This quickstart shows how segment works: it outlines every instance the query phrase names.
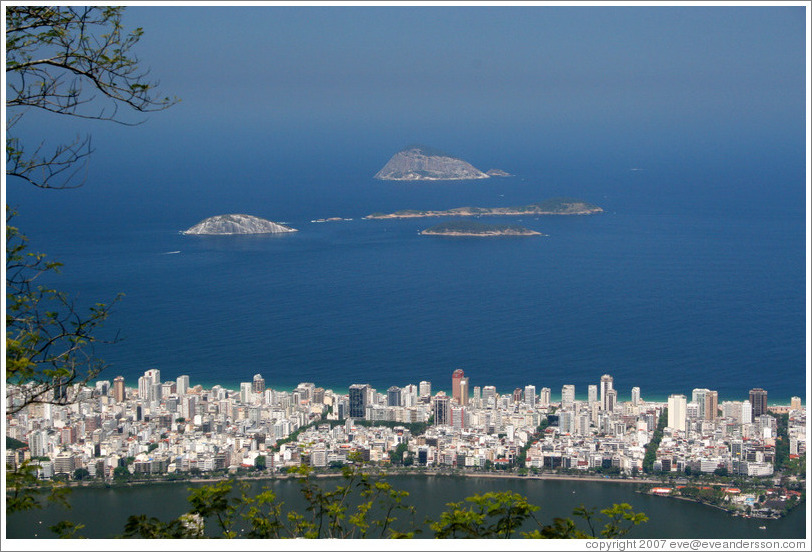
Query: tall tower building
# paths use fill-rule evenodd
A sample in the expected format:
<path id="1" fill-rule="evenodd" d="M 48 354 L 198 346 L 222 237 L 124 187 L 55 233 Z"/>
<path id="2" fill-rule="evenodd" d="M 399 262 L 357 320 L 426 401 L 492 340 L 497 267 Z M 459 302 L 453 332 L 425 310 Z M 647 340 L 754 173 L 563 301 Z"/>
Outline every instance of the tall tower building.
<path id="1" fill-rule="evenodd" d="M 460 381 L 460 393 L 461 405 L 465 406 L 469 405 L 469 377 L 463 377 Z"/>
<path id="2" fill-rule="evenodd" d="M 190 379 L 188 375 L 180 375 L 176 380 L 176 392 L 179 397 L 182 397 L 187 394 L 190 386 Z"/>
<path id="3" fill-rule="evenodd" d="M 421 381 L 419 384 L 419 397 L 431 397 L 431 383 L 428 381 Z"/>
<path id="4" fill-rule="evenodd" d="M 607 392 L 613 389 L 613 376 L 604 373 L 600 380 L 600 391 L 601 409 L 607 412 L 608 408 L 607 397 Z"/>
<path id="5" fill-rule="evenodd" d="M 631 392 L 631 400 L 632 404 L 636 405 L 640 403 L 641 401 L 640 387 L 632 387 Z"/>
<path id="6" fill-rule="evenodd" d="M 138 397 L 141 402 L 149 400 L 149 395 L 151 384 L 151 379 L 145 376 L 141 376 L 138 380 Z"/>
<path id="7" fill-rule="evenodd" d="M 684 395 L 671 395 L 668 400 L 668 427 L 674 430 L 685 431 L 687 426 L 687 397 Z"/>
<path id="8" fill-rule="evenodd" d="M 513 402 L 517 404 L 521 402 L 523 397 L 523 390 L 520 388 L 515 388 L 512 396 Z"/>
<path id="9" fill-rule="evenodd" d="M 252 383 L 246 382 L 242 382 L 240 385 L 240 401 L 244 404 L 249 404 L 253 402 L 253 398 L 254 396 Z"/>
<path id="10" fill-rule="evenodd" d="M 710 390 L 703 388 L 696 388 L 692 390 L 691 402 L 698 404 L 698 418 L 703 420 L 706 419 L 705 409 L 706 403 L 706 397 Z"/>
<path id="11" fill-rule="evenodd" d="M 549 407 L 551 400 L 551 389 L 547 387 L 543 387 L 540 391 L 539 396 L 539 405 L 541 408 L 545 408 Z"/>
<path id="12" fill-rule="evenodd" d="M 434 397 L 434 425 L 449 425 L 450 419 L 451 398 L 441 391 Z"/>
<path id="13" fill-rule="evenodd" d="M 752 418 L 754 421 L 757 417 L 767 413 L 767 391 L 761 388 L 755 388 L 750 390 L 749 394 L 749 398 L 752 410 Z"/>
<path id="14" fill-rule="evenodd" d="M 115 377 L 113 383 L 113 395 L 116 402 L 124 402 L 126 398 L 125 380 L 124 377 L 119 375 L 120 376 Z"/>
<path id="15" fill-rule="evenodd" d="M 253 378 L 252 385 L 252 390 L 254 394 L 263 394 L 265 389 L 265 380 L 260 374 L 256 374 Z"/>
<path id="16" fill-rule="evenodd" d="M 616 409 L 617 401 L 617 391 L 613 389 L 609 389 L 606 393 L 606 412 L 612 412 Z"/>
<path id="17" fill-rule="evenodd" d="M 588 403 L 590 406 L 594 403 L 598 401 L 598 386 L 593 384 L 588 386 Z"/>
<path id="18" fill-rule="evenodd" d="M 705 394 L 704 409 L 704 419 L 707 421 L 716 421 L 718 414 L 718 391 L 709 391 Z"/>
<path id="19" fill-rule="evenodd" d="M 161 383 L 160 372 L 160 370 L 156 369 L 151 369 L 146 371 L 144 375 L 149 378 L 151 379 L 152 383 Z"/>
<path id="20" fill-rule="evenodd" d="M 365 418 L 366 414 L 366 409 L 368 396 L 368 392 L 370 388 L 368 384 L 352 384 L 349 389 L 349 418 Z"/>
<path id="21" fill-rule="evenodd" d="M 801 398 L 797 396 L 792 396 L 791 399 L 790 408 L 793 410 L 801 410 L 802 408 L 802 402 Z"/>
<path id="22" fill-rule="evenodd" d="M 535 386 L 531 385 L 527 385 L 524 389 L 524 400 L 531 408 L 535 408 L 536 398 L 536 393 Z"/>
<path id="23" fill-rule="evenodd" d="M 575 386 L 570 384 L 562 386 L 561 399 L 561 408 L 570 408 L 574 405 L 575 397 Z"/>
<path id="24" fill-rule="evenodd" d="M 464 377 L 464 371 L 461 369 L 456 369 L 452 375 L 452 399 L 458 404 L 462 404 L 461 382 Z"/>
<path id="25" fill-rule="evenodd" d="M 391 407 L 401 407 L 401 388 L 396 386 L 391 386 L 387 391 L 387 405 Z"/>

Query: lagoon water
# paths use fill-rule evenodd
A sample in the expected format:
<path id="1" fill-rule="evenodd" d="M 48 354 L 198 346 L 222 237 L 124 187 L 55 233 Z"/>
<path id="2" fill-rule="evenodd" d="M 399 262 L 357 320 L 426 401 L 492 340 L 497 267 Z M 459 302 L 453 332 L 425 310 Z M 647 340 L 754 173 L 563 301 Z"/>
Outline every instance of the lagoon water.
<path id="1" fill-rule="evenodd" d="M 436 390 L 450 388 L 450 372 L 462 367 L 473 386 L 495 385 L 500 393 L 530 384 L 551 388 L 555 398 L 564 384 L 574 384 L 579 397 L 605 373 L 613 374 L 621 401 L 638 385 L 644 399 L 657 399 L 703 387 L 719 390 L 720 400 L 743 400 L 752 386 L 768 389 L 770 402 L 787 402 L 792 395 L 805 396 L 805 252 L 804 167 L 798 155 L 697 157 L 687 161 L 659 156 L 637 164 L 600 157 L 540 158 L 520 148 L 512 155 L 465 155 L 476 167 L 508 169 L 516 177 L 454 182 L 384 182 L 371 179 L 391 153 L 373 147 L 363 155 L 338 145 L 314 158 L 276 153 L 236 171 L 147 167 L 154 180 L 146 182 L 100 157 L 94 166 L 111 180 L 93 179 L 77 190 L 43 191 L 10 182 L 9 203 L 21 212 L 14 220 L 31 239 L 31 248 L 65 264 L 54 284 L 75 294 L 79 304 L 111 300 L 119 291 L 125 294 L 105 328 L 109 335 L 120 331 L 121 342 L 95 349 L 110 365 L 103 377 L 123 376 L 131 387 L 147 368 L 160 368 L 164 381 L 188 373 L 193 385 L 237 387 L 260 372 L 270 387 L 289 389 L 306 380 L 339 391 L 354 383 L 369 383 L 381 390 L 428 379 Z M 596 216 L 492 218 L 493 222 L 521 224 L 548 236 L 498 239 L 429 237 L 417 233 L 439 219 L 371 221 L 361 217 L 376 211 L 522 205 L 557 196 L 577 197 L 604 207 L 605 213 Z M 178 233 L 210 215 L 242 212 L 290 224 L 300 232 L 279 236 L 183 236 Z M 312 219 L 341 216 L 354 220 L 313 224 Z"/>
<path id="2" fill-rule="evenodd" d="M 408 503 L 416 507 L 415 523 L 419 528 L 425 518 L 437 519 L 447 503 L 461 501 L 472 494 L 500 491 L 512 491 L 527 497 L 531 503 L 541 507 L 536 517 L 543 523 L 551 523 L 554 517 L 571 517 L 574 508 L 581 505 L 600 510 L 614 503 L 627 502 L 637 511 L 646 513 L 650 521 L 632 529 L 629 538 L 716 539 L 804 539 L 806 523 L 803 507 L 797 508 L 786 517 L 776 520 L 747 519 L 733 516 L 708 506 L 638 493 L 633 484 L 509 479 L 468 478 L 456 476 L 397 476 L 388 478 L 395 488 L 409 492 Z M 168 483 L 146 486 L 103 489 L 78 488 L 71 495 L 71 510 L 52 505 L 40 511 L 18 513 L 8 519 L 7 538 L 54 538 L 48 527 L 63 519 L 86 525 L 81 534 L 89 538 L 112 538 L 122 533 L 128 516 L 144 514 L 167 522 L 189 510 L 188 493 L 189 483 Z M 304 512 L 304 505 L 297 482 L 291 480 L 251 482 L 251 489 L 254 493 L 267 484 L 286 508 Z M 423 537 L 431 535 L 424 526 Z M 527 525 L 524 530 L 531 530 L 537 527 Z"/>

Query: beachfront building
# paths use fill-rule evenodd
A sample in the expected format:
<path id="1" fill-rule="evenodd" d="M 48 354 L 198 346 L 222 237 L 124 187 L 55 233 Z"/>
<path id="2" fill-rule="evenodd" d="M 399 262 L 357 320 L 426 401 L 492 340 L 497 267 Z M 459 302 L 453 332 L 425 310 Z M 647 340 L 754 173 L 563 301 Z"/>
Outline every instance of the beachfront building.
<path id="1" fill-rule="evenodd" d="M 216 385 L 210 389 L 189 386 L 188 381 L 154 382 L 155 372 L 143 378 L 143 397 L 133 389 L 122 394 L 115 379 L 112 386 L 101 385 L 77 391 L 82 401 L 64 406 L 45 404 L 30 405 L 9 418 L 5 434 L 29 444 L 6 459 L 16 465 L 33 456 L 48 459 L 39 461 L 39 477 L 48 478 L 73 466 L 109 479 L 132 456 L 128 469 L 135 474 L 162 474 L 252 467 L 258 456 L 266 456 L 266 465 L 274 469 L 306 463 L 319 468 L 346 461 L 353 452 L 372 462 L 389 463 L 389 453 L 402 443 L 408 447 L 405 456 L 416 465 L 462 469 L 483 469 L 496 466 L 513 467 L 522 450 L 526 450 L 525 468 L 537 470 L 569 470 L 632 474 L 641 471 L 646 445 L 651 439 L 666 404 L 641 401 L 633 392 L 634 401 L 617 402 L 615 389 L 606 389 L 607 408 L 598 400 L 576 400 L 572 385 L 559 403 L 551 403 L 548 388 L 541 388 L 537 402 L 533 385 L 500 396 L 494 386 L 484 386 L 469 405 L 458 404 L 442 392 L 422 402 L 418 385 L 408 384 L 379 394 L 367 384 L 353 384 L 345 395 L 304 382 L 291 391 L 268 389 L 256 394 L 252 384 L 237 392 Z M 690 415 L 686 396 L 673 394 L 667 403 L 669 421 L 656 455 L 653 469 L 668 472 L 693 471 L 704 474 L 724 468 L 729 473 L 758 477 L 773 474 L 777 429 L 776 418 L 767 412 L 752 419 L 750 401 L 724 401 L 716 419 L 698 415 L 698 401 Z M 789 455 L 802 455 L 806 453 L 805 409 L 789 407 Z M 367 427 L 354 422 L 360 419 L 387 423 L 381 427 Z M 298 431 L 297 442 L 274 446 Z M 426 424 L 433 414 L 435 423 L 427 427 L 413 424 Z"/>

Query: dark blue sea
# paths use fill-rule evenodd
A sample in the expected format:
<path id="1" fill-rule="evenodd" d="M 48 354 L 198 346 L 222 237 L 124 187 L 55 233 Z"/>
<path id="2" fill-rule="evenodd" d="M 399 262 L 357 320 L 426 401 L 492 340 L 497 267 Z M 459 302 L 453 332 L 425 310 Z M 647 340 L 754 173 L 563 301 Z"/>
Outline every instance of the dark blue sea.
<path id="1" fill-rule="evenodd" d="M 49 281 L 74 295 L 81 306 L 124 294 L 105 327 L 105 336 L 120 332 L 121 341 L 94 350 L 110 364 L 102 379 L 123 375 L 131 386 L 146 369 L 159 368 L 165 381 L 187 373 L 193 384 L 235 386 L 260 372 L 270 387 L 285 389 L 307 380 L 339 392 L 354 383 L 369 383 L 381 390 L 429 379 L 436 389 L 449 389 L 451 372 L 462 367 L 473 386 L 495 385 L 500 393 L 530 384 L 550 388 L 557 397 L 563 384 L 574 384 L 579 397 L 605 373 L 612 374 L 622 400 L 638 385 L 644 399 L 661 399 L 699 387 L 719 390 L 720 400 L 743 400 L 753 386 L 767 388 L 771 404 L 806 394 L 805 315 L 806 190 L 803 155 L 758 151 L 648 154 L 633 160 L 588 151 L 551 155 L 528 146 L 490 149 L 473 140 L 469 148 L 452 151 L 481 169 L 501 168 L 516 176 L 475 181 L 410 183 L 377 181 L 371 178 L 397 149 L 381 143 L 263 149 L 255 158 L 235 164 L 227 159 L 237 151 L 205 152 L 172 165 L 152 160 L 145 145 L 128 158 L 96 158 L 83 188 L 46 192 L 9 181 L 7 202 L 21 212 L 14 221 L 30 238 L 31 248 L 65 264 L 62 273 Z M 596 216 L 491 218 L 486 221 L 516 223 L 544 233 L 546 237 L 442 238 L 417 234 L 439 219 L 374 221 L 361 218 L 375 211 L 523 205 L 558 196 L 576 197 L 600 205 L 606 212 Z M 275 236 L 184 236 L 178 233 L 208 216 L 241 212 L 292 225 L 298 233 Z M 312 219 L 338 216 L 352 221 L 312 223 Z"/>

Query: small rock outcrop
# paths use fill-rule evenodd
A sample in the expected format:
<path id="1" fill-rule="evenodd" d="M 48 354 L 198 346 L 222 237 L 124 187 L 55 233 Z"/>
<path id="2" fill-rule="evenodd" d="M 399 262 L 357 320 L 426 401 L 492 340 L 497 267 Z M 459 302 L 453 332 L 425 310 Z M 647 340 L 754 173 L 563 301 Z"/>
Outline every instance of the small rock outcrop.
<path id="1" fill-rule="evenodd" d="M 187 235 L 231 235 L 250 234 L 283 233 L 294 232 L 298 230 L 261 218 L 243 214 L 228 214 L 209 217 L 181 233 Z"/>
<path id="2" fill-rule="evenodd" d="M 415 145 L 408 147 L 394 155 L 387 163 L 373 178 L 381 180 L 401 180 L 406 181 L 429 180 L 460 180 L 490 178 L 487 174 L 474 167 L 467 162 L 435 149 L 424 146 Z"/>
<path id="3" fill-rule="evenodd" d="M 539 232 L 531 230 L 521 226 L 509 225 L 487 224 L 470 220 L 468 221 L 452 221 L 439 224 L 419 232 L 423 235 L 470 237 L 520 236 L 527 236 L 544 235 Z"/>

